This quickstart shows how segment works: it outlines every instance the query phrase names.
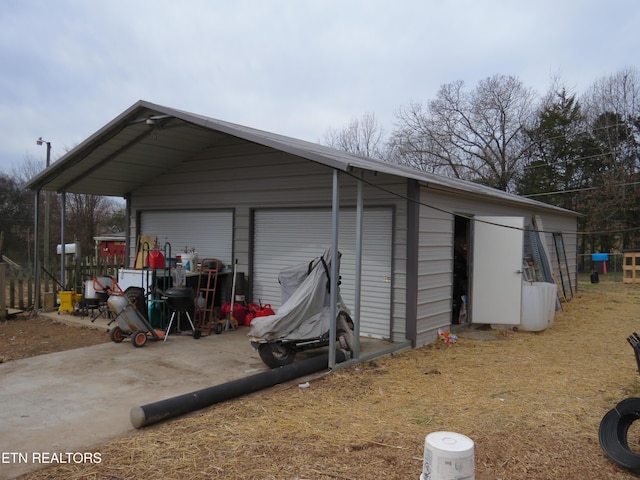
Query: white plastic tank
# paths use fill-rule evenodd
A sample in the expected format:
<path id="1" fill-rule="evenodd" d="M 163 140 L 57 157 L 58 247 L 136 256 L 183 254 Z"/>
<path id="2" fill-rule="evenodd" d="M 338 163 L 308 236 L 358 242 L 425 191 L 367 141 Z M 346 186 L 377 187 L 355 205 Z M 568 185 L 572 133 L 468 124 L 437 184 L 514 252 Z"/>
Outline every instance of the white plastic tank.
<path id="1" fill-rule="evenodd" d="M 522 296 L 521 323 L 520 328 L 525 331 L 541 331 L 553 326 L 555 319 L 555 314 L 557 299 L 557 285 L 552 283 L 542 282 L 523 282 Z"/>
<path id="2" fill-rule="evenodd" d="M 557 285 L 552 283 L 544 282 L 524 282 L 522 285 L 522 295 L 520 319 L 520 324 L 507 325 L 491 324 L 492 329 L 516 329 L 524 331 L 541 331 L 551 327 L 554 325 L 557 301 Z"/>

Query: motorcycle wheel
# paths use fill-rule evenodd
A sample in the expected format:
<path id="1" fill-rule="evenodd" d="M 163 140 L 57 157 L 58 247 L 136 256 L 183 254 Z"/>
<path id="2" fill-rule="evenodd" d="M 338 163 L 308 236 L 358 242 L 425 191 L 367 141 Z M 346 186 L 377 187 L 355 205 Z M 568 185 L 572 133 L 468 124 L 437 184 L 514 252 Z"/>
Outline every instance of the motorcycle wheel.
<path id="1" fill-rule="evenodd" d="M 352 351 L 354 340 L 354 325 L 352 320 L 350 316 L 345 312 L 340 312 L 337 318 L 337 340 L 340 346 L 340 348 L 348 352 Z"/>
<path id="2" fill-rule="evenodd" d="M 291 364 L 294 360 L 296 352 L 289 346 L 285 343 L 261 343 L 258 347 L 258 352 L 260 357 L 265 364 L 272 369 L 275 368 L 286 365 Z"/>

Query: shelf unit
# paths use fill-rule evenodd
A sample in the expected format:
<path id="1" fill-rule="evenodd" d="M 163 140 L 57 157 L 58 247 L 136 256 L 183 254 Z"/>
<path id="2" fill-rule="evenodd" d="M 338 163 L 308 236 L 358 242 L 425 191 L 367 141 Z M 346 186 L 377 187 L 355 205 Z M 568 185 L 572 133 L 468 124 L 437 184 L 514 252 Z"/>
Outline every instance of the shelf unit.
<path id="1" fill-rule="evenodd" d="M 168 308 L 162 294 L 166 289 L 172 286 L 172 280 L 170 268 L 171 258 L 171 246 L 167 241 L 162 248 L 156 246 L 152 248 L 149 243 L 145 242 L 142 246 L 143 257 L 142 276 L 142 286 L 145 290 L 146 306 L 146 311 L 149 322 L 156 328 L 164 328 L 168 322 Z M 162 267 L 157 267 L 151 258 L 151 252 L 158 252 L 163 255 Z"/>

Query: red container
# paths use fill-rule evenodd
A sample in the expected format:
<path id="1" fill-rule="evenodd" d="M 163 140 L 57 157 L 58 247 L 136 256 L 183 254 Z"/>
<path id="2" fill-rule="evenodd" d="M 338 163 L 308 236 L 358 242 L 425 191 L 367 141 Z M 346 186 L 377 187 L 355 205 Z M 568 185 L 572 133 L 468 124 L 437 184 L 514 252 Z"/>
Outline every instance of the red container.
<path id="1" fill-rule="evenodd" d="M 165 266 L 165 260 L 164 256 L 160 250 L 154 249 L 149 252 L 147 259 L 147 266 L 150 268 L 156 268 L 163 269 Z"/>
<path id="2" fill-rule="evenodd" d="M 234 307 L 232 314 L 232 317 L 235 318 L 239 325 L 247 325 L 246 321 L 247 313 L 247 309 L 243 305 L 236 303 L 235 302 Z"/>
<path id="3" fill-rule="evenodd" d="M 272 308 L 270 304 L 266 304 L 262 309 L 257 312 L 256 313 L 256 317 L 261 317 L 266 316 L 275 315 L 275 311 Z"/>
<path id="4" fill-rule="evenodd" d="M 231 304 L 227 302 L 221 306 L 221 312 L 223 316 L 227 316 L 231 311 L 231 316 L 233 318 L 237 321 L 239 325 L 250 325 L 247 323 L 248 311 L 247 307 L 239 303 L 234 303 L 232 313 L 231 310 Z M 249 320 L 250 323 L 250 317 Z"/>

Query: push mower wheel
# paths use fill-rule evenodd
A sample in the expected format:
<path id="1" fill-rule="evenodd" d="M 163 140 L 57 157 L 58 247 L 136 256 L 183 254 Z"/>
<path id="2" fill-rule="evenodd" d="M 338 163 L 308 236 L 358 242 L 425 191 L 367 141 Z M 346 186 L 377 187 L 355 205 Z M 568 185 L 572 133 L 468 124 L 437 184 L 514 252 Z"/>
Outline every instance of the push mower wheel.
<path id="1" fill-rule="evenodd" d="M 134 346 L 134 347 L 138 348 L 142 347 L 146 344 L 147 340 L 147 335 L 145 331 L 139 330 L 134 333 L 131 340 Z"/>
<path id="2" fill-rule="evenodd" d="M 119 343 L 123 341 L 125 337 L 124 333 L 120 327 L 117 326 L 115 327 L 109 331 L 109 339 L 115 343 Z"/>
<path id="3" fill-rule="evenodd" d="M 217 335 L 218 334 L 222 333 L 223 329 L 223 326 L 221 322 L 216 322 L 214 329 L 214 331 Z"/>
<path id="4" fill-rule="evenodd" d="M 194 330 L 193 333 L 193 338 L 196 339 L 197 339 L 201 338 L 202 332 L 199 330 Z"/>

